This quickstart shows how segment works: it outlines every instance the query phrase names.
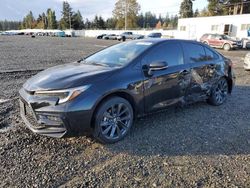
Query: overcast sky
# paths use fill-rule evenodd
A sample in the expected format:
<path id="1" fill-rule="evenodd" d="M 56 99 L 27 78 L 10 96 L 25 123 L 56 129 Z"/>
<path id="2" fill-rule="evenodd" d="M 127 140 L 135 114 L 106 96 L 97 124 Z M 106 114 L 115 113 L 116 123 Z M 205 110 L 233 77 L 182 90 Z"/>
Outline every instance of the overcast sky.
<path id="1" fill-rule="evenodd" d="M 0 20 L 22 20 L 25 15 L 31 10 L 36 18 L 41 12 L 46 12 L 47 8 L 51 8 L 56 11 L 57 20 L 61 17 L 62 4 L 63 0 L 1 0 L 0 13 Z M 67 0 L 70 4 L 74 11 L 80 10 L 81 13 L 85 20 L 87 18 L 92 19 L 96 14 L 107 18 L 112 16 L 112 11 L 114 7 L 116 0 L 107 0 L 103 1 L 99 0 Z M 170 14 L 177 14 L 179 11 L 179 7 L 182 0 L 137 0 L 141 6 L 141 12 L 150 11 L 158 15 L 162 14 L 164 17 L 167 12 Z M 194 3 L 194 11 L 196 8 L 203 9 L 207 4 L 207 0 L 195 0 Z"/>

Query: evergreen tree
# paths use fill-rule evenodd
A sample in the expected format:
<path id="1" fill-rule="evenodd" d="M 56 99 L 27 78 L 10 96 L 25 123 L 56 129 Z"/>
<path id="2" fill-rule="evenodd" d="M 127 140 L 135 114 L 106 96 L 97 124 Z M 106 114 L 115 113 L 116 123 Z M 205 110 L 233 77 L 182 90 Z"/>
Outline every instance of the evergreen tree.
<path id="1" fill-rule="evenodd" d="M 99 17 L 99 23 L 98 28 L 101 29 L 106 29 L 105 23 L 104 19 L 100 16 Z"/>
<path id="2" fill-rule="evenodd" d="M 37 19 L 37 23 L 36 28 L 41 29 L 45 29 L 45 23 L 43 19 L 43 16 L 39 14 Z"/>
<path id="3" fill-rule="evenodd" d="M 84 28 L 84 24 L 82 16 L 79 10 L 77 12 L 73 14 L 72 21 L 72 28 L 78 30 L 80 30 Z"/>
<path id="4" fill-rule="evenodd" d="M 199 15 L 199 11 L 200 10 L 196 9 L 193 16 L 196 17 L 200 16 Z"/>
<path id="5" fill-rule="evenodd" d="M 143 13 L 141 13 L 137 18 L 137 24 L 139 28 L 145 28 L 145 21 Z"/>
<path id="6" fill-rule="evenodd" d="M 153 14 L 149 11 L 150 12 L 146 12 L 145 15 L 145 28 L 154 28 L 157 23 L 157 18 L 155 14 Z"/>
<path id="7" fill-rule="evenodd" d="M 183 2 L 182 2 L 180 7 L 180 11 L 179 13 L 181 18 L 186 18 L 193 17 L 193 4 L 192 0 L 183 0 Z"/>
<path id="8" fill-rule="evenodd" d="M 90 29 L 92 24 L 91 23 L 87 18 L 85 22 L 85 27 L 86 29 Z"/>
<path id="9" fill-rule="evenodd" d="M 63 4 L 62 17 L 60 21 L 60 28 L 63 29 L 69 29 L 71 27 L 72 23 L 72 18 L 73 14 L 72 9 L 70 5 L 67 1 L 64 1 Z"/>
<path id="10" fill-rule="evenodd" d="M 226 11 L 223 7 L 223 5 L 220 0 L 208 0 L 208 11 L 210 16 L 222 15 L 226 14 Z"/>
<path id="11" fill-rule="evenodd" d="M 53 11 L 50 9 L 48 9 L 47 12 L 47 28 L 50 29 L 56 29 L 57 27 L 57 23 L 56 18 L 55 11 Z"/>
<path id="12" fill-rule="evenodd" d="M 118 21 L 114 18 L 109 18 L 106 20 L 105 27 L 109 29 L 114 29 L 116 26 L 116 22 Z"/>
<path id="13" fill-rule="evenodd" d="M 0 31 L 13 30 L 21 29 L 20 28 L 20 26 L 22 23 L 18 21 L 11 21 L 3 20 L 5 21 L 0 21 Z"/>

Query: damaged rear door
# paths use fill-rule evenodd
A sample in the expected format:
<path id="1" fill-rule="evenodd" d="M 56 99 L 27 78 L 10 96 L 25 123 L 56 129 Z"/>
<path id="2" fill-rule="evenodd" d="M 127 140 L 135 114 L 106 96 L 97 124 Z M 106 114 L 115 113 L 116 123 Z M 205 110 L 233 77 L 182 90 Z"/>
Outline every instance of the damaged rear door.
<path id="1" fill-rule="evenodd" d="M 189 64 L 191 72 L 191 81 L 186 93 L 186 101 L 189 102 L 194 102 L 206 99 L 210 91 L 211 85 L 209 84 L 210 80 L 209 72 L 211 71 L 211 67 L 217 65 L 213 65 L 213 61 L 208 61 L 208 59 L 206 55 L 206 52 L 204 47 L 198 43 L 194 42 L 182 42 L 182 43 L 184 50 L 185 57 L 185 61 Z"/>

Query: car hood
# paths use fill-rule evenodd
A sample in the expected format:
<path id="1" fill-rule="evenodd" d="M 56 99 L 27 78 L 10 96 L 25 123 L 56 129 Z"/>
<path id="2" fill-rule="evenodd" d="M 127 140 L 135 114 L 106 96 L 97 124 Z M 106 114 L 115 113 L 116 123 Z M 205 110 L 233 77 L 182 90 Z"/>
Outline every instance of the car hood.
<path id="1" fill-rule="evenodd" d="M 107 67 L 103 66 L 86 64 L 82 63 L 71 63 L 69 64 L 61 65 L 53 67 L 39 73 L 28 80 L 27 81 L 24 85 L 24 89 L 28 91 L 47 90 L 55 90 L 71 88 L 81 86 L 88 84 L 92 84 L 92 83 L 106 79 L 110 74 L 108 74 L 118 68 L 111 67 Z"/>

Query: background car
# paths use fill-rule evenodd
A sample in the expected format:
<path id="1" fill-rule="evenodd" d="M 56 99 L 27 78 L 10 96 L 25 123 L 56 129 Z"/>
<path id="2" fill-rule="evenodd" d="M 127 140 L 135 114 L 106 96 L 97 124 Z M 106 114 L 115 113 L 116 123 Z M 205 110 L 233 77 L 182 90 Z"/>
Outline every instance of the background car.
<path id="1" fill-rule="evenodd" d="M 151 33 L 146 37 L 151 38 L 161 38 L 162 36 L 162 34 L 160 33 Z"/>
<path id="2" fill-rule="evenodd" d="M 206 45 L 194 41 L 190 41 L 159 39 L 146 39 L 139 41 L 131 41 L 117 44 L 102 50 L 84 59 L 79 60 L 78 62 L 56 66 L 39 73 L 28 80 L 20 91 L 20 102 L 21 116 L 28 127 L 34 132 L 43 135 L 55 137 L 61 137 L 69 135 L 80 135 L 87 132 L 91 132 L 96 139 L 104 143 L 113 143 L 118 141 L 125 137 L 133 124 L 134 118 L 144 116 L 151 113 L 162 110 L 173 105 L 182 105 L 206 100 L 213 105 L 220 105 L 224 103 L 227 98 L 227 94 L 231 92 L 233 88 L 235 79 L 232 68 L 232 62 L 217 52 Z"/>
<path id="3" fill-rule="evenodd" d="M 136 34 L 134 34 L 133 39 L 134 40 L 144 39 L 146 37 L 144 35 Z"/>
<path id="4" fill-rule="evenodd" d="M 249 71 L 250 69 L 250 52 L 248 53 L 247 53 L 244 59 L 244 69 Z"/>
<path id="5" fill-rule="evenodd" d="M 103 39 L 108 40 L 117 40 L 117 35 L 115 34 L 109 34 L 105 36 L 104 35 Z"/>
<path id="6" fill-rule="evenodd" d="M 99 35 L 95 38 L 100 39 L 104 39 L 102 38 L 108 34 L 102 34 L 100 35 Z"/>
<path id="7" fill-rule="evenodd" d="M 136 40 L 139 39 L 143 39 L 144 37 L 144 35 L 137 34 L 133 34 L 133 32 L 124 32 L 117 37 L 117 38 L 119 41 L 122 40 L 124 41 L 128 39 Z"/>
<path id="8" fill-rule="evenodd" d="M 242 41 L 240 40 L 235 40 L 233 39 L 227 35 L 221 34 L 205 34 L 201 37 L 200 41 L 205 44 L 209 45 L 209 46 L 217 48 L 221 48 L 227 51 L 232 50 L 230 49 L 235 49 L 242 48 Z"/>
<path id="9" fill-rule="evenodd" d="M 250 49 L 250 41 L 246 43 L 246 49 Z"/>

